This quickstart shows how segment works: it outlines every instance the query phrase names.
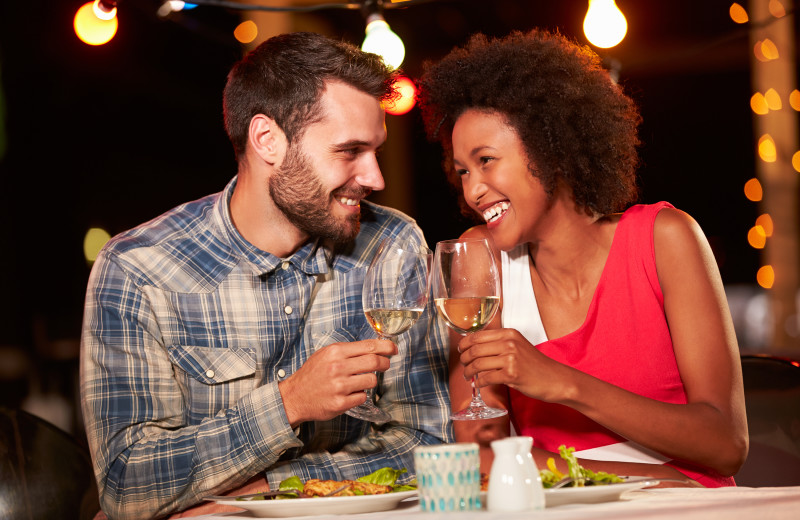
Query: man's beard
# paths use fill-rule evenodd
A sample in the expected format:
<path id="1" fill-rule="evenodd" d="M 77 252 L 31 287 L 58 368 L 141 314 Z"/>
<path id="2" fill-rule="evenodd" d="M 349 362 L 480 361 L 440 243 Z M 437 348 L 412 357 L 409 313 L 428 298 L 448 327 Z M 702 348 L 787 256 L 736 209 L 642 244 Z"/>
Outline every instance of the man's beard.
<path id="1" fill-rule="evenodd" d="M 360 213 L 350 215 L 343 219 L 338 218 L 330 213 L 331 195 L 326 192 L 318 176 L 311 166 L 306 156 L 295 145 L 290 145 L 283 163 L 270 178 L 268 188 L 273 201 L 291 223 L 309 236 L 333 240 L 337 245 L 351 242 L 357 235 L 360 228 Z M 357 192 L 342 190 L 336 196 L 359 200 L 366 194 L 364 189 L 358 189 Z"/>

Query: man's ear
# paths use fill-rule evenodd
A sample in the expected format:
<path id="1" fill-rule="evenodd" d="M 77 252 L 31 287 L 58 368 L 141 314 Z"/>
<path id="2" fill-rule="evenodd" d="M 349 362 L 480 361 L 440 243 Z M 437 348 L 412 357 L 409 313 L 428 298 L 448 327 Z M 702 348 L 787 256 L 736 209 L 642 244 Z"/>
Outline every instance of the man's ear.
<path id="1" fill-rule="evenodd" d="M 286 136 L 274 120 L 262 114 L 257 114 L 250 121 L 248 138 L 250 146 L 256 154 L 269 164 L 273 166 L 281 162 L 285 153 L 287 145 Z"/>

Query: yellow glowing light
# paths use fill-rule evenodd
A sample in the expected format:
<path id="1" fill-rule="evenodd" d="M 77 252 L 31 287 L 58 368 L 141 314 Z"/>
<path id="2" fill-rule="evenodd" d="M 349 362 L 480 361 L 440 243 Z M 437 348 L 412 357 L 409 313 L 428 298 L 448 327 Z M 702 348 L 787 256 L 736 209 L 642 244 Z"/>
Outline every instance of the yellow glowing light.
<path id="1" fill-rule="evenodd" d="M 791 107 L 796 111 L 800 111 L 800 91 L 796 89 L 790 93 L 789 98 L 789 102 Z"/>
<path id="2" fill-rule="evenodd" d="M 366 35 L 361 47 L 363 51 L 380 55 L 387 66 L 392 69 L 398 68 L 403 62 L 405 55 L 405 48 L 402 39 L 395 33 L 391 29 L 387 22 L 381 17 L 375 17 L 368 20 L 367 26 L 365 31 Z"/>
<path id="3" fill-rule="evenodd" d="M 763 228 L 760 226 L 756 225 L 749 230 L 748 235 L 748 242 L 750 246 L 756 249 L 763 249 L 766 244 L 766 235 Z"/>
<path id="4" fill-rule="evenodd" d="M 83 245 L 85 258 L 90 263 L 95 261 L 101 249 L 110 238 L 110 236 L 108 232 L 101 228 L 90 228 L 85 235 Z"/>
<path id="5" fill-rule="evenodd" d="M 774 42 L 768 38 L 761 42 L 761 51 L 766 60 L 774 60 L 779 58 L 779 54 L 778 49 Z"/>
<path id="6" fill-rule="evenodd" d="M 620 43 L 625 36 L 627 31 L 627 22 L 623 14 L 616 4 L 614 0 L 589 0 L 589 7 L 583 23 L 583 30 L 588 40 L 594 45 L 601 48 L 610 48 Z"/>
<path id="7" fill-rule="evenodd" d="M 239 24 L 234 30 L 234 36 L 239 43 L 248 44 L 255 40 L 258 34 L 258 29 L 256 24 L 250 19 Z"/>
<path id="8" fill-rule="evenodd" d="M 762 43 L 764 43 L 760 40 L 759 39 L 754 46 L 754 55 L 756 59 L 762 62 L 766 62 L 770 60 L 766 57 L 765 57 L 762 51 Z"/>
<path id="9" fill-rule="evenodd" d="M 758 152 L 761 159 L 766 162 L 775 162 L 777 158 L 776 146 L 773 140 L 769 134 L 766 134 L 759 139 L 758 148 Z"/>
<path id="10" fill-rule="evenodd" d="M 799 172 L 800 172 L 800 151 L 793 153 L 792 160 L 792 165 L 795 170 Z"/>
<path id="11" fill-rule="evenodd" d="M 393 115 L 402 115 L 410 111 L 414 106 L 416 102 L 416 88 L 412 80 L 404 76 L 399 76 L 395 82 L 394 87 L 400 94 L 400 98 L 397 99 L 392 103 L 386 106 L 386 112 Z"/>
<path id="12" fill-rule="evenodd" d="M 85 43 L 96 46 L 105 44 L 113 38 L 118 28 L 118 21 L 116 17 L 106 20 L 102 20 L 95 15 L 93 2 L 87 2 L 80 7 L 75 15 L 73 23 L 74 30 L 79 39 Z"/>
<path id="13" fill-rule="evenodd" d="M 756 114 L 761 115 L 766 115 L 769 111 L 769 106 L 766 99 L 764 95 L 757 91 L 751 98 L 750 103 L 751 108 Z"/>
<path id="14" fill-rule="evenodd" d="M 780 18 L 786 15 L 786 11 L 784 5 L 778 0 L 770 0 L 768 5 L 768 9 L 771 14 L 776 18 Z"/>
<path id="15" fill-rule="evenodd" d="M 756 226 L 762 228 L 764 233 L 766 237 L 771 237 L 773 233 L 773 222 L 770 215 L 765 213 L 759 216 L 756 220 Z"/>
<path id="16" fill-rule="evenodd" d="M 764 96 L 770 110 L 778 110 L 782 109 L 782 102 L 780 96 L 775 89 L 771 88 L 765 93 Z"/>
<path id="17" fill-rule="evenodd" d="M 754 202 L 758 202 L 762 200 L 763 194 L 763 190 L 761 184 L 757 178 L 752 178 L 745 183 L 744 190 L 745 195 L 747 199 Z"/>
<path id="18" fill-rule="evenodd" d="M 765 289 L 769 289 L 773 286 L 775 277 L 773 268 L 769 264 L 761 267 L 758 271 L 756 276 L 758 284 Z"/>
<path id="19" fill-rule="evenodd" d="M 745 9 L 741 5 L 737 3 L 733 3 L 730 7 L 729 12 L 731 18 L 735 23 L 742 24 L 748 22 L 749 18 Z"/>

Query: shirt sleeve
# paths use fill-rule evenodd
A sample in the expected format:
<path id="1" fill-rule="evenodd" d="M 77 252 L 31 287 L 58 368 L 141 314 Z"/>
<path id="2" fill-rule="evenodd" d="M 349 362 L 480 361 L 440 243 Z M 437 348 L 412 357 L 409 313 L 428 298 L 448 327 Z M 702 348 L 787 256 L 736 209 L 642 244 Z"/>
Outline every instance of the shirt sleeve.
<path id="1" fill-rule="evenodd" d="M 264 385 L 246 394 L 231 406 L 197 424 L 189 425 L 185 417 L 185 398 L 164 345 L 148 299 L 140 283 L 122 268 L 116 258 L 100 255 L 90 277 L 86 300 L 81 349 L 81 400 L 88 441 L 92 453 L 102 509 L 111 519 L 145 518 L 158 517 L 200 502 L 202 497 L 232 488 L 274 463 L 285 450 L 302 445 L 288 424 L 276 382 Z"/>

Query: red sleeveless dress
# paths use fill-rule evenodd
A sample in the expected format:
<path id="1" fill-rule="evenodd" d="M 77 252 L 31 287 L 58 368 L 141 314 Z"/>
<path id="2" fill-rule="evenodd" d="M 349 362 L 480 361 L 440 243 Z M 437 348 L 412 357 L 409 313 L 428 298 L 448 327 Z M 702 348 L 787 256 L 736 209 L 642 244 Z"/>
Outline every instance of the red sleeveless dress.
<path id="1" fill-rule="evenodd" d="M 673 205 L 662 202 L 652 205 L 637 205 L 630 208 L 622 215 L 615 232 L 610 252 L 584 323 L 579 329 L 566 336 L 535 345 L 541 352 L 553 359 L 632 392 L 668 403 L 685 404 L 687 400 L 675 358 L 656 269 L 653 238 L 654 220 L 659 210 Z M 535 446 L 557 453 L 559 445 L 573 446 L 579 451 L 625 442 L 623 438 L 567 406 L 538 401 L 509 388 L 511 401 L 511 419 L 517 434 L 533 436 Z M 709 470 L 678 461 L 669 461 L 668 464 L 708 487 L 734 486 L 733 478 L 721 476 Z"/>

